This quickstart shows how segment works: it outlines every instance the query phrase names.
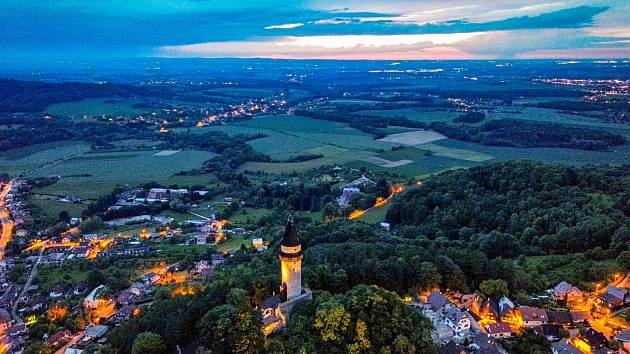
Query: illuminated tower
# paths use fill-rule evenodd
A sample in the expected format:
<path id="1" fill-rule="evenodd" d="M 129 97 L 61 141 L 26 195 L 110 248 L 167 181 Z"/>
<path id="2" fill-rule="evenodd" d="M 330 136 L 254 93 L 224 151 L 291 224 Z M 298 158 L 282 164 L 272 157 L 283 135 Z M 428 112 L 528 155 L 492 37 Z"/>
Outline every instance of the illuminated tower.
<path id="1" fill-rule="evenodd" d="M 285 302 L 296 298 L 302 294 L 301 275 L 301 262 L 303 257 L 303 253 L 301 243 L 299 239 L 292 219 L 290 218 L 286 226 L 284 235 L 282 240 L 279 258 L 281 262 L 281 276 L 282 278 L 281 293 L 286 296 Z"/>

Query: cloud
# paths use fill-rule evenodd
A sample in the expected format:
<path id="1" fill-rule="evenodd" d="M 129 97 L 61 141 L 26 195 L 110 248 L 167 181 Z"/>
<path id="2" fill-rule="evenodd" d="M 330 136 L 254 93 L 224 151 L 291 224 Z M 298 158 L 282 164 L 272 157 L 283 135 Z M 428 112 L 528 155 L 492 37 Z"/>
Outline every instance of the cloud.
<path id="1" fill-rule="evenodd" d="M 290 29 L 300 27 L 304 25 L 303 23 L 287 23 L 289 24 L 273 25 L 264 27 L 264 29 L 270 30 L 271 29 Z"/>
<path id="2" fill-rule="evenodd" d="M 0 57 L 20 54 L 46 56 L 50 55 L 129 56 L 165 55 L 170 56 L 252 56 L 305 58 L 312 57 L 382 58 L 396 55 L 421 58 L 452 55 L 456 58 L 477 57 L 515 58 L 528 52 L 537 55 L 557 53 L 561 50 L 596 48 L 628 48 L 630 37 L 630 2 L 615 0 L 385 0 L 297 0 L 289 2 L 285 0 L 55 0 L 2 0 L 0 4 L 0 23 L 11 31 L 0 31 Z M 625 53 L 619 49 L 609 53 Z"/>
<path id="3" fill-rule="evenodd" d="M 391 35 L 360 35 L 289 37 L 281 37 L 265 41 L 212 42 L 178 46 L 166 46 L 159 49 L 157 55 L 169 57 L 234 57 L 301 58 L 371 59 L 389 57 L 394 54 L 403 55 L 408 58 L 429 55 L 435 59 L 439 54 L 444 55 L 458 53 L 458 56 L 463 56 L 463 51 L 457 49 L 456 45 L 480 34 L 474 33 L 454 33 L 449 34 Z"/>

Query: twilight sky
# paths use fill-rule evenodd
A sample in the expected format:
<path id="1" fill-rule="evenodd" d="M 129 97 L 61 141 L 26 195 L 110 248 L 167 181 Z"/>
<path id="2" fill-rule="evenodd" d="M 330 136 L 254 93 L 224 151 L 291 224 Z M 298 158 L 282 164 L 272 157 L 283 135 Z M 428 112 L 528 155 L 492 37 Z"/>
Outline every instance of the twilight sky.
<path id="1" fill-rule="evenodd" d="M 630 0 L 604 0 L 586 1 L 564 0 L 392 0 L 287 1 L 273 0 L 0 0 L 0 58 L 83 58 L 153 56 L 172 57 L 256 57 L 279 58 L 370 59 L 473 59 L 499 58 L 630 58 Z"/>

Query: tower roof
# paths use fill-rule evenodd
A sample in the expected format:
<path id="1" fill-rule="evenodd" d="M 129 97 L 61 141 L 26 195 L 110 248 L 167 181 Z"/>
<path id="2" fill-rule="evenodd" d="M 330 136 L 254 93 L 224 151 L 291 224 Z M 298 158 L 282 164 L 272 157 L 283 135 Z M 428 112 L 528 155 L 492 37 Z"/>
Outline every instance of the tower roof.
<path id="1" fill-rule="evenodd" d="M 281 245 L 287 247 L 295 247 L 301 245 L 301 243 L 298 237 L 297 230 L 296 230 L 292 220 L 290 219 L 289 219 L 285 228 L 285 232 L 282 240 Z"/>

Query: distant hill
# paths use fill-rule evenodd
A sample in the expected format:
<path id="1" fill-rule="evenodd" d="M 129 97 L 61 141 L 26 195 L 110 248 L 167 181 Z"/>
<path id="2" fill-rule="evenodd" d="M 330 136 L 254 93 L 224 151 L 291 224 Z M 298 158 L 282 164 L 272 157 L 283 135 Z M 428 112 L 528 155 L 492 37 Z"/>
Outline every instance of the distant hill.
<path id="1" fill-rule="evenodd" d="M 83 83 L 77 82 L 49 83 L 33 81 L 21 81 L 9 79 L 0 79 L 0 112 L 6 113 L 27 112 L 38 112 L 42 111 L 49 105 L 57 103 L 67 102 L 81 100 L 86 98 L 109 97 L 118 97 L 122 98 L 144 96 L 160 96 L 164 95 L 164 89 L 152 89 L 130 85 L 106 83 Z"/>

